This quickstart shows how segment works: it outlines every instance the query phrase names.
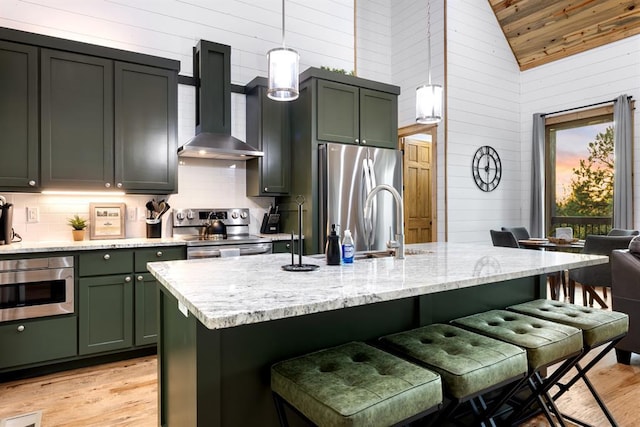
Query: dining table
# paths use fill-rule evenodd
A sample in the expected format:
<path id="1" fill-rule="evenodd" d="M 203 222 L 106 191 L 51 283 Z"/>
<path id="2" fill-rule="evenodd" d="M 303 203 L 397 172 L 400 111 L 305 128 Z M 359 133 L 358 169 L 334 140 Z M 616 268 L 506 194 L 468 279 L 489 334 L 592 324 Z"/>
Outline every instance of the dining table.
<path id="1" fill-rule="evenodd" d="M 573 252 L 580 252 L 584 249 L 585 240 L 579 239 L 574 239 L 570 242 L 560 241 L 553 241 L 547 238 L 530 238 L 528 239 L 518 240 L 519 246 L 526 249 L 533 249 L 550 251 Z M 549 276 L 549 283 L 550 297 L 555 300 L 559 300 L 560 296 L 560 289 L 561 287 L 567 301 L 574 303 L 574 297 L 575 289 L 570 289 L 568 277 L 568 271 L 565 270 Z"/>

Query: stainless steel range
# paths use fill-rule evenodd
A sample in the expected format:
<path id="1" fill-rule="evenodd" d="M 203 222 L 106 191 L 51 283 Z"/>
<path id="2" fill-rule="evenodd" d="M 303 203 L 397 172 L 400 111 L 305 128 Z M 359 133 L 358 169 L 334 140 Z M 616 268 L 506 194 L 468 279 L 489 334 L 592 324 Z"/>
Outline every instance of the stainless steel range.
<path id="1" fill-rule="evenodd" d="M 220 257 L 227 255 L 238 255 L 242 256 L 268 253 L 272 253 L 272 244 L 270 239 L 249 234 L 250 215 L 248 208 L 213 208 L 209 209 L 174 209 L 172 213 L 173 231 L 174 238 L 184 239 L 187 243 L 187 259 Z M 213 223 L 217 224 L 221 221 L 226 229 L 225 234 L 208 233 Z"/>

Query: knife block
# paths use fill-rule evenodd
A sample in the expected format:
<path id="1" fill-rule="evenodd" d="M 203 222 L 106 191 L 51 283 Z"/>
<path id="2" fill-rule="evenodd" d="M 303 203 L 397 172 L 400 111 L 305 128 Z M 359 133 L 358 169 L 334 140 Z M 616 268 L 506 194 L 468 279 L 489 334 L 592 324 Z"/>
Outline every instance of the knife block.
<path id="1" fill-rule="evenodd" d="M 271 214 L 265 213 L 262 222 L 260 232 L 263 234 L 276 234 L 280 232 L 280 214 Z"/>

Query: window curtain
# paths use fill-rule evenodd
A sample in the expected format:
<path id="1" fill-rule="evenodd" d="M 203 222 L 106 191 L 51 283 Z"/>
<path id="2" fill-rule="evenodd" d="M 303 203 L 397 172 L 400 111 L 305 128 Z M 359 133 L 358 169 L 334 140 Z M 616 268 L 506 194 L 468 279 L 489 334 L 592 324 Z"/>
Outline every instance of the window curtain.
<path id="1" fill-rule="evenodd" d="M 532 150 L 532 176 L 531 199 L 530 226 L 531 236 L 536 237 L 543 237 L 546 235 L 544 226 L 545 216 L 544 208 L 545 204 L 544 164 L 545 142 L 545 115 L 541 113 L 537 113 L 533 115 Z"/>
<path id="2" fill-rule="evenodd" d="M 632 192 L 632 147 L 631 112 L 627 95 L 621 95 L 614 102 L 614 176 L 613 209 L 613 228 L 633 229 Z"/>

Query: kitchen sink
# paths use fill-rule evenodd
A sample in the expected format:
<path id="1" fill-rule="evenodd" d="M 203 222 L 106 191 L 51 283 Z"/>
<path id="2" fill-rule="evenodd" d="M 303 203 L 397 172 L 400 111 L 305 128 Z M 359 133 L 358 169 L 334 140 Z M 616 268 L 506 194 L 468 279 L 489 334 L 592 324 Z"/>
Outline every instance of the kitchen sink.
<path id="1" fill-rule="evenodd" d="M 358 260 L 376 258 L 380 258 L 391 257 L 394 255 L 394 251 L 390 250 L 386 250 L 384 251 L 372 251 L 360 252 L 356 252 L 354 256 L 354 260 Z"/>

